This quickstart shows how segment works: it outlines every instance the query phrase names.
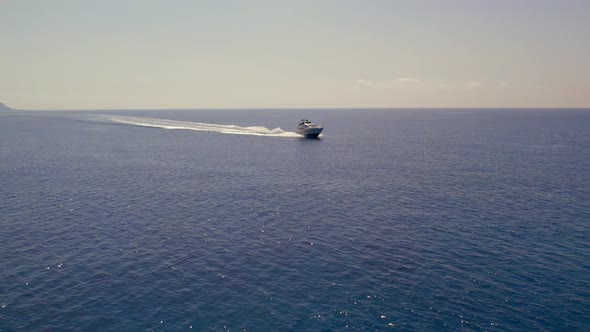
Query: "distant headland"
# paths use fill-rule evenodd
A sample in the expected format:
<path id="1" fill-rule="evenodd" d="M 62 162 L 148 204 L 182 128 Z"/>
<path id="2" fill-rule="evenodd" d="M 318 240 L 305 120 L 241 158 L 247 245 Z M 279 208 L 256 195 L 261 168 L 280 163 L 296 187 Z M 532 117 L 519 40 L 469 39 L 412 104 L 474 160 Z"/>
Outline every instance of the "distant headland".
<path id="1" fill-rule="evenodd" d="M 0 111 L 13 111 L 16 109 L 13 109 L 7 106 L 3 103 L 0 102 Z"/>

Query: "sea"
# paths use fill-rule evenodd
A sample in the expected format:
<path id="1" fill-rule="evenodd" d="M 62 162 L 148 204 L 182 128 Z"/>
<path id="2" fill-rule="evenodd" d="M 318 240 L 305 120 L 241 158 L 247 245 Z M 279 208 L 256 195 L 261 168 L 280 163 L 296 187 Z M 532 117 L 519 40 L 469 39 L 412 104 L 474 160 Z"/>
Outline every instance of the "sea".
<path id="1" fill-rule="evenodd" d="M 590 109 L 236 109 L 232 110 L 9 111 L 0 112 L 0 331 L 585 331 L 590 331 Z M 304 139 L 293 132 L 302 117 L 325 126 L 319 139 Z"/>

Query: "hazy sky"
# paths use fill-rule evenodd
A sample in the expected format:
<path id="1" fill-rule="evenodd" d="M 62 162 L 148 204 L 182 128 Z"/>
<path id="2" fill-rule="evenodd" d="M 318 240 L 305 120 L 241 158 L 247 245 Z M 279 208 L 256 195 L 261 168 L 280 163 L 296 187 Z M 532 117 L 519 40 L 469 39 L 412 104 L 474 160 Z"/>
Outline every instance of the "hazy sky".
<path id="1" fill-rule="evenodd" d="M 590 0 L 332 0 L 232 0 L 192 1 L 154 0 L 0 0 L 0 101 L 14 108 L 39 109 L 169 108 L 380 107 L 590 107 Z"/>

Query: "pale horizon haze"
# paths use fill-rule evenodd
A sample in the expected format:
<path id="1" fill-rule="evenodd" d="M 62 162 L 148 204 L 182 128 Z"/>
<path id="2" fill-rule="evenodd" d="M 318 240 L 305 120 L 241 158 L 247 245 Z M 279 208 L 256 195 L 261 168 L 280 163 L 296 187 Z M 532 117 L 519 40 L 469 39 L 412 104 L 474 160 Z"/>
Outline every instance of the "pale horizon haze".
<path id="1" fill-rule="evenodd" d="M 590 108 L 590 1 L 508 0 L 489 1 L 467 0 L 316 1 L 258 0 L 245 1 L 81 0 L 5 0 L 0 2 L 0 101 L 13 108 L 39 110 L 52 109 L 311 108 L 442 108 L 465 107 L 498 108 Z"/>

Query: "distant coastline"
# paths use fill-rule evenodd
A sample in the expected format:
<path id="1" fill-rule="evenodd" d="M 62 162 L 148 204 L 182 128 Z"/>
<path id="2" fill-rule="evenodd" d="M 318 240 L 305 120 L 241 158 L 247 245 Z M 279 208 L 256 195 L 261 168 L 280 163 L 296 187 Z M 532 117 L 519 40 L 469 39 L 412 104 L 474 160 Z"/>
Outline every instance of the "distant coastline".
<path id="1" fill-rule="evenodd" d="M 4 103 L 0 103 L 0 111 L 16 111 L 16 110 L 11 108 L 7 106 Z"/>

